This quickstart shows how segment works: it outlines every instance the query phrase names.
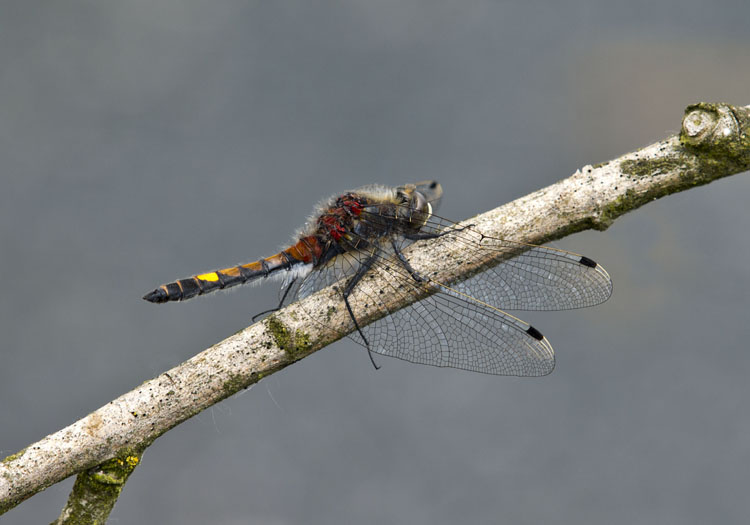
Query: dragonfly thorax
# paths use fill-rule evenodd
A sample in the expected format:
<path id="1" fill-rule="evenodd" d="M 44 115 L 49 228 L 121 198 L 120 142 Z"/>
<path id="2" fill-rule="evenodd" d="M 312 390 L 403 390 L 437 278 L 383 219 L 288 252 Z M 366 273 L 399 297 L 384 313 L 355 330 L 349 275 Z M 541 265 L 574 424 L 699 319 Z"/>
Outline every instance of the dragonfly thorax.
<path id="1" fill-rule="evenodd" d="M 367 204 L 367 198 L 353 193 L 348 193 L 337 198 L 332 206 L 328 207 L 317 219 L 317 234 L 325 240 L 331 240 L 338 243 L 344 240 L 350 240 L 351 234 L 354 230 L 357 223 L 357 218 L 361 215 L 364 208 Z"/>
<path id="2" fill-rule="evenodd" d="M 412 234 L 418 233 L 432 215 L 432 207 L 426 196 L 413 185 L 404 185 L 387 193 L 363 190 L 342 195 L 336 198 L 317 218 L 317 233 L 323 244 L 337 244 L 343 252 L 355 249 L 363 249 L 397 235 Z"/>

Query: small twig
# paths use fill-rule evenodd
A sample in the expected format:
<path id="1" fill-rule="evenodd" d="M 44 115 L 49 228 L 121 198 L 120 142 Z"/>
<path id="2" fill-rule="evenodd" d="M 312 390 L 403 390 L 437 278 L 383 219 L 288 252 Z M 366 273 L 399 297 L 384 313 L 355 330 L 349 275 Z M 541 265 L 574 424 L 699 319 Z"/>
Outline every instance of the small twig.
<path id="1" fill-rule="evenodd" d="M 342 337 L 340 327 L 353 328 L 344 308 L 330 309 L 339 299 L 327 288 L 234 335 L 116 399 L 82 419 L 0 462 L 0 515 L 41 490 L 74 474 L 81 473 L 64 513 L 78 507 L 82 500 L 89 502 L 85 515 L 104 521 L 124 483 L 141 454 L 158 436 L 203 410 Z M 596 167 L 586 166 L 567 179 L 472 219 L 478 230 L 489 235 L 538 245 L 589 228 L 605 230 L 617 217 L 655 199 L 750 169 L 750 107 L 734 107 L 723 104 L 698 104 L 687 108 L 681 133 Z M 443 262 L 463 248 L 447 236 L 433 243 L 419 243 L 410 247 L 408 258 L 426 272 L 447 271 Z M 94 501 L 102 486 L 116 486 L 107 497 Z M 363 325 L 375 319 L 359 318 Z M 407 306 L 393 303 L 388 309 Z"/>
<path id="2" fill-rule="evenodd" d="M 105 523 L 120 494 L 125 483 L 140 461 L 141 453 L 123 450 L 118 457 L 113 458 L 98 466 L 78 474 L 77 478 L 68 500 L 59 517 L 51 525 L 58 525 L 89 523 L 94 524 Z"/>

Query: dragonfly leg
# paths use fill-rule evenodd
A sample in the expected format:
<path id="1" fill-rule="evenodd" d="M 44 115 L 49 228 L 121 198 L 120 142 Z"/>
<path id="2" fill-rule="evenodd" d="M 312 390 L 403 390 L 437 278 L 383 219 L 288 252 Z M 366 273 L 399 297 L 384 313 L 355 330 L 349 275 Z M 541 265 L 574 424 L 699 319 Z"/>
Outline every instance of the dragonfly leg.
<path id="1" fill-rule="evenodd" d="M 263 311 L 255 315 L 251 319 L 254 323 L 257 318 L 267 313 L 275 312 L 281 309 L 288 295 L 297 279 L 298 278 L 294 278 L 285 286 L 283 294 L 277 307 Z"/>
<path id="2" fill-rule="evenodd" d="M 398 246 L 394 240 L 392 240 L 391 243 L 395 253 L 402 265 L 416 282 L 423 282 L 426 280 L 418 274 L 413 268 L 400 250 Z"/>
<path id="3" fill-rule="evenodd" d="M 352 309 L 348 299 L 355 287 L 365 274 L 372 266 L 378 257 L 378 252 L 376 249 L 360 266 L 352 277 L 348 282 L 343 293 L 344 302 L 350 316 L 354 324 L 368 351 L 368 355 L 373 365 L 376 370 L 380 368 L 376 363 L 373 357 L 369 342 L 362 331 Z"/>

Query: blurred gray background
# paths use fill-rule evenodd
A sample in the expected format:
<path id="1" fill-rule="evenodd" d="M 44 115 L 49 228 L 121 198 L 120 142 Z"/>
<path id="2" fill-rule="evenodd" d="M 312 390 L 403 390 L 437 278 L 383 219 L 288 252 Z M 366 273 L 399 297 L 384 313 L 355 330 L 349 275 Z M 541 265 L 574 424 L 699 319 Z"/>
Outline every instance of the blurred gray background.
<path id="1" fill-rule="evenodd" d="M 15 0 L 0 4 L 0 333 L 0 457 L 14 453 L 249 324 L 251 315 L 276 304 L 274 284 L 157 308 L 140 297 L 162 282 L 272 254 L 286 243 L 319 198 L 364 184 L 438 179 L 447 191 L 440 214 L 461 220 L 564 178 L 583 165 L 608 160 L 677 132 L 685 105 L 702 100 L 750 105 L 750 3 L 739 1 L 518 2 L 408 0 L 328 2 L 159 0 L 120 2 Z M 522 315 L 548 336 L 559 355 L 555 373 L 543 379 L 507 378 L 419 366 L 381 357 L 377 373 L 360 347 L 341 341 L 166 433 L 148 450 L 112 514 L 111 523 L 323 524 L 586 523 L 630 524 L 745 523 L 750 515 L 750 443 L 748 322 L 750 182 L 746 173 L 663 199 L 616 221 L 609 231 L 580 233 L 555 244 L 599 260 L 612 274 L 616 289 L 612 300 L 592 310 Z M 2 523 L 45 523 L 57 516 L 73 483 L 71 477 L 2 516 Z"/>

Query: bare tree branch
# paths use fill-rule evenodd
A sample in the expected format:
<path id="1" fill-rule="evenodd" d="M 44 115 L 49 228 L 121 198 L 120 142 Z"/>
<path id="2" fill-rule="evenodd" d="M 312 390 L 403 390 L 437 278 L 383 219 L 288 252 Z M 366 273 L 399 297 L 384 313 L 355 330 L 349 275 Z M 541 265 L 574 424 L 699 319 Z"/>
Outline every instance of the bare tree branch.
<path id="1" fill-rule="evenodd" d="M 327 288 L 230 337 L 116 399 L 69 426 L 4 459 L 0 465 L 0 515 L 36 493 L 73 474 L 81 473 L 76 486 L 60 522 L 83 500 L 90 502 L 101 487 L 87 481 L 117 486 L 117 490 L 85 512 L 91 518 L 105 519 L 130 472 L 138 461 L 141 452 L 166 431 L 225 398 L 337 340 L 354 328 L 344 308 L 330 308 L 339 301 L 333 290 Z M 571 177 L 470 220 L 484 234 L 538 245 L 586 229 L 605 230 L 617 217 L 657 198 L 750 169 L 750 107 L 702 103 L 687 107 L 680 135 L 676 135 L 609 162 L 580 169 Z M 407 256 L 425 271 L 446 275 L 455 269 L 445 262 L 466 247 L 446 236 L 431 243 L 418 243 L 410 247 Z M 388 308 L 407 306 L 393 302 Z M 376 280 L 367 285 L 380 286 Z M 375 320 L 363 318 L 363 324 Z"/>

